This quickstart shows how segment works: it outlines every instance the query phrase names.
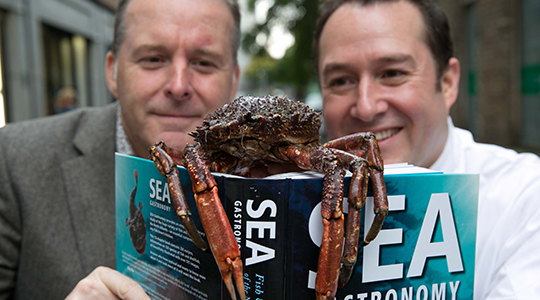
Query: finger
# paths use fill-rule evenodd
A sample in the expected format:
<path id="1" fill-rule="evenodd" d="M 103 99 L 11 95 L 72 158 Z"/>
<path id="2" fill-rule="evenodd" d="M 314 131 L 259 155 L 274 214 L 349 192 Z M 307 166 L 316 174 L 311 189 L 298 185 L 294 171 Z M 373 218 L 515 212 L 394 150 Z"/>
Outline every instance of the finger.
<path id="1" fill-rule="evenodd" d="M 103 267 L 96 270 L 99 270 L 97 274 L 100 279 L 110 292 L 116 296 L 120 299 L 129 300 L 150 300 L 149 296 L 145 292 L 141 286 L 135 281 L 127 276 L 115 270 L 108 268 Z"/>
<path id="2" fill-rule="evenodd" d="M 104 283 L 100 280 L 97 274 L 100 270 L 100 267 L 92 272 L 86 277 L 77 283 L 75 287 L 71 292 L 66 298 L 66 300 L 77 300 L 81 299 L 88 300 L 98 299 L 109 300 L 115 300 L 119 298 L 112 293 L 111 293 Z"/>

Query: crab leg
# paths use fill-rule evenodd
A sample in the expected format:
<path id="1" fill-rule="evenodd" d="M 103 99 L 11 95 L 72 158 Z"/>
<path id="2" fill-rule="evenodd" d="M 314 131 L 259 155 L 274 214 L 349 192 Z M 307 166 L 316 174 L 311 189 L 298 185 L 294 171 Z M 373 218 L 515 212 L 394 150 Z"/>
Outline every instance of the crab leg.
<path id="1" fill-rule="evenodd" d="M 342 213 L 343 189 L 343 180 L 344 172 L 338 165 L 337 160 L 329 162 L 325 160 L 322 201 L 321 212 L 324 227 L 323 238 L 319 257 L 317 274 L 315 287 L 316 291 L 317 299 L 333 299 L 337 291 L 337 285 L 340 268 L 341 255 L 343 246 L 344 224 L 344 217 Z"/>
<path id="2" fill-rule="evenodd" d="M 339 287 L 343 287 L 349 280 L 357 260 L 359 234 L 360 230 L 361 210 L 365 203 L 367 194 L 368 178 L 367 163 L 364 159 L 340 150 L 333 150 L 339 156 L 342 163 L 349 166 L 349 170 L 353 173 L 350 184 L 348 200 L 348 212 L 343 255 L 342 260 L 342 265 L 339 280 Z"/>
<path id="3" fill-rule="evenodd" d="M 177 168 L 177 164 L 171 156 L 172 148 L 168 148 L 162 141 L 156 144 L 155 144 L 150 147 L 150 156 L 160 173 L 167 178 L 169 188 L 177 216 L 184 226 L 189 236 L 197 247 L 203 250 L 207 250 L 207 245 L 199 234 L 191 218 L 191 214 L 182 189 Z"/>
<path id="4" fill-rule="evenodd" d="M 348 165 L 351 172 L 353 172 L 349 194 L 349 212 L 348 217 L 344 256 L 342 261 L 343 265 L 340 276 L 340 287 L 344 286 L 350 278 L 354 266 L 356 262 L 360 221 L 360 212 L 361 208 L 365 203 L 367 188 L 367 172 L 365 167 L 367 164 L 370 173 L 374 198 L 374 208 L 375 218 L 361 246 L 365 246 L 375 239 L 382 227 L 383 222 L 388 212 L 388 205 L 383 173 L 383 163 L 379 148 L 374 136 L 372 133 L 358 133 L 328 142 L 323 146 L 341 150 L 334 150 L 344 165 Z"/>
<path id="5" fill-rule="evenodd" d="M 198 143 L 196 146 L 186 146 L 183 164 L 187 169 L 190 176 L 197 206 L 202 223 L 206 233 L 209 244 L 225 284 L 233 300 L 236 300 L 236 294 L 233 279 L 241 299 L 246 300 L 244 288 L 242 265 L 239 249 L 227 216 L 219 198 L 217 185 L 204 160 L 204 155 L 202 149 Z"/>
<path id="6" fill-rule="evenodd" d="M 375 218 L 369 231 L 365 236 L 362 246 L 365 246 L 375 239 L 378 234 L 382 228 L 383 222 L 388 213 L 388 204 L 386 190 L 383 176 L 383 172 L 371 168 L 369 172 L 371 177 L 374 199 L 374 208 Z"/>
<path id="7" fill-rule="evenodd" d="M 384 165 L 379 147 L 374 135 L 371 133 L 356 133 L 329 142 L 323 145 L 326 147 L 342 150 L 359 157 L 365 158 L 369 167 L 373 190 L 375 219 L 369 231 L 365 236 L 362 246 L 368 245 L 372 240 L 376 238 L 382 227 L 383 222 L 388 212 L 388 204 L 385 185 L 383 177 Z"/>
<path id="8" fill-rule="evenodd" d="M 336 155 L 329 149 L 317 147 L 312 147 L 305 149 L 295 146 L 291 146 L 280 149 L 280 155 L 287 157 L 297 164 L 300 168 L 308 170 L 314 170 L 324 173 L 323 186 L 321 205 L 321 212 L 324 228 L 319 257 L 317 274 L 315 286 L 316 294 L 317 299 L 323 300 L 330 299 L 334 299 L 338 286 L 338 277 L 340 272 L 341 256 L 343 247 L 344 225 L 344 217 L 342 212 L 343 192 L 343 178 L 345 173 L 342 168 L 341 164 Z"/>

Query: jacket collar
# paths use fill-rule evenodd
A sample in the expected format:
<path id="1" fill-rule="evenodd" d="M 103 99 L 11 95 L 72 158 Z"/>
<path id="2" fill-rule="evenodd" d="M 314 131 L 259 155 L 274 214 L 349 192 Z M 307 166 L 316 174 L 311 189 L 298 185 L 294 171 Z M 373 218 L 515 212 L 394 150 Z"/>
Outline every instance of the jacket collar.
<path id="1" fill-rule="evenodd" d="M 116 117 L 116 112 L 118 108 L 118 103 L 115 102 L 106 106 L 101 109 L 91 110 L 82 117 L 79 123 L 77 132 L 75 134 L 73 141 L 74 145 L 83 155 L 88 154 L 107 154 L 114 153 L 115 149 L 115 141 L 116 135 L 115 131 Z"/>

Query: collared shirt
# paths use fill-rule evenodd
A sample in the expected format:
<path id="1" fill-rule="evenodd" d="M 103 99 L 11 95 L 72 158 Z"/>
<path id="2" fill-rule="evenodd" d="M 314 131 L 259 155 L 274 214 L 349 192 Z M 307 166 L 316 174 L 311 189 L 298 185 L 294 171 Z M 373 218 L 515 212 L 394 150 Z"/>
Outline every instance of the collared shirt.
<path id="1" fill-rule="evenodd" d="M 430 169 L 447 173 L 480 173 L 480 184 L 477 229 L 474 299 L 539 299 L 540 293 L 540 158 L 533 154 L 519 154 L 514 151 L 493 145 L 477 143 L 470 132 L 455 127 L 449 118 L 449 133 L 445 147 L 439 158 Z"/>
<path id="2" fill-rule="evenodd" d="M 133 148 L 127 136 L 121 120 L 121 109 L 119 105 L 117 110 L 116 117 L 116 151 L 123 154 L 130 155 L 135 155 Z"/>

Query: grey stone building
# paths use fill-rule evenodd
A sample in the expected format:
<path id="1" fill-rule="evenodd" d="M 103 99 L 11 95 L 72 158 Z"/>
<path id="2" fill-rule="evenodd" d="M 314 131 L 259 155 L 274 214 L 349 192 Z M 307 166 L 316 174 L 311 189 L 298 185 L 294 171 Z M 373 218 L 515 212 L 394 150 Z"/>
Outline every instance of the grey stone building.
<path id="1" fill-rule="evenodd" d="M 114 10 L 118 0 L 0 0 L 0 112 L 0 127 L 5 122 L 14 122 L 52 114 L 77 106 L 102 105 L 113 100 L 107 89 L 104 76 L 105 56 L 112 42 L 114 17 Z M 75 97 L 76 103 L 71 103 Z"/>
<path id="2" fill-rule="evenodd" d="M 540 154 L 540 0 L 437 0 L 449 17 L 456 54 L 461 63 L 461 74 L 460 97 L 451 112 L 455 125 L 469 129 L 474 133 L 477 140 L 515 148 L 521 151 L 532 151 Z"/>

